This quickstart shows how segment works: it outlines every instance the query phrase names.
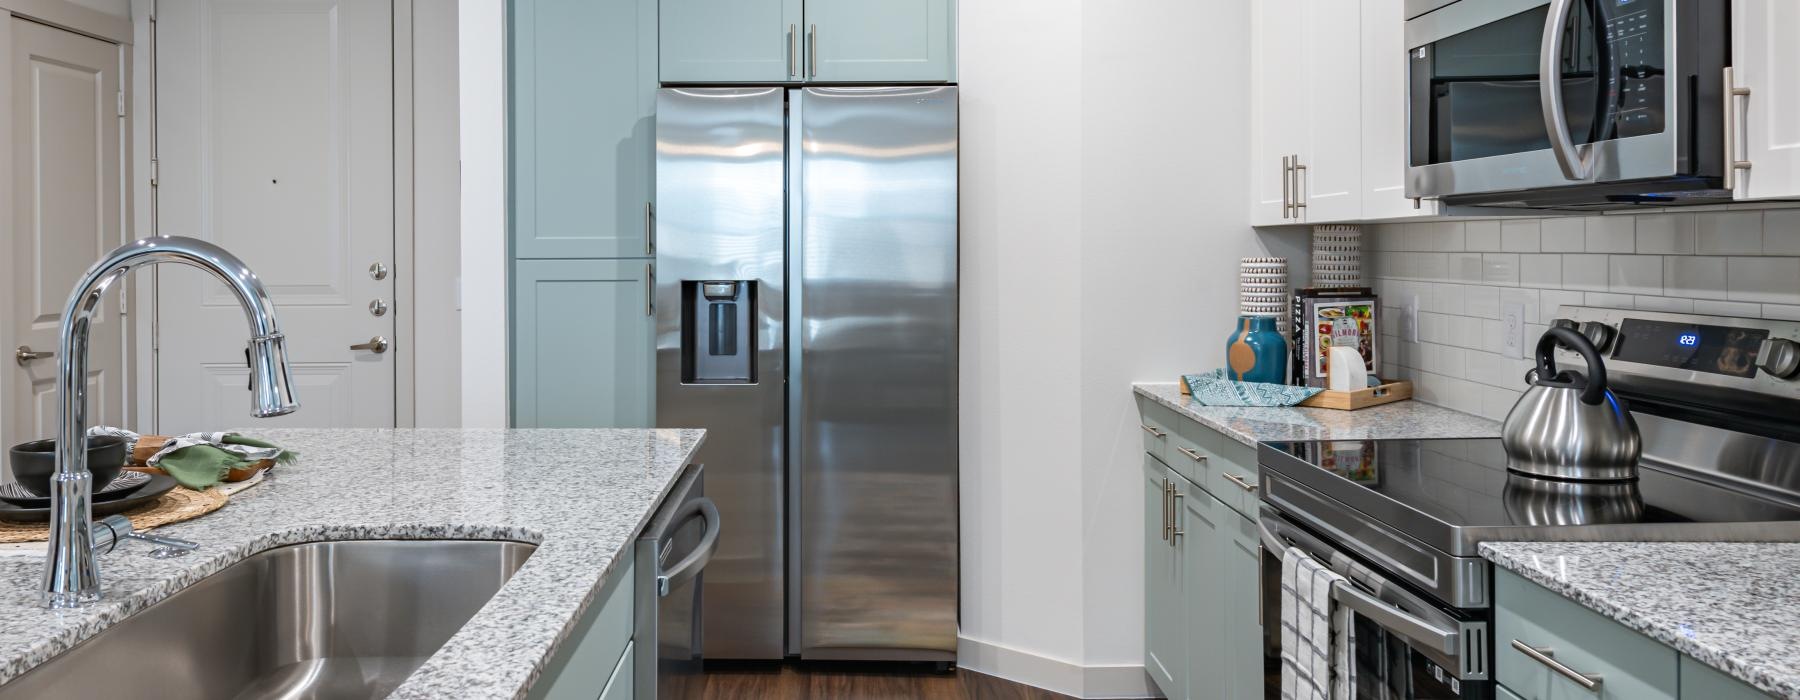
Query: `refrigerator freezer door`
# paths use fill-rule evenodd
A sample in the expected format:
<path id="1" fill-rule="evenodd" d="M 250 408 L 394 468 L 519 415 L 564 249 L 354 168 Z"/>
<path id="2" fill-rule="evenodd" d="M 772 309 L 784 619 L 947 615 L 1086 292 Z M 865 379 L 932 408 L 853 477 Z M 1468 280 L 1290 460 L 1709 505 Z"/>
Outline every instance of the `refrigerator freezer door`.
<path id="1" fill-rule="evenodd" d="M 658 91 L 657 122 L 656 426 L 704 428 L 709 432 L 694 460 L 707 465 L 709 488 L 723 521 L 719 549 L 706 570 L 704 656 L 725 659 L 778 659 L 784 655 L 785 595 L 784 562 L 785 416 L 784 271 L 785 213 L 785 91 L 781 88 L 671 88 Z M 714 382 L 683 382 L 683 342 L 707 342 L 711 334 L 683 332 L 683 289 L 704 293 L 701 283 L 711 281 L 754 282 L 754 307 L 736 334 L 755 339 L 754 379 Z"/>
<path id="2" fill-rule="evenodd" d="M 958 615 L 958 539 L 957 360 L 958 356 L 957 91 L 955 87 L 844 88 L 797 90 L 799 190 L 790 274 L 799 293 L 790 342 L 798 344 L 790 472 L 796 480 L 791 507 L 799 654 L 810 659 L 950 661 L 955 659 Z"/>

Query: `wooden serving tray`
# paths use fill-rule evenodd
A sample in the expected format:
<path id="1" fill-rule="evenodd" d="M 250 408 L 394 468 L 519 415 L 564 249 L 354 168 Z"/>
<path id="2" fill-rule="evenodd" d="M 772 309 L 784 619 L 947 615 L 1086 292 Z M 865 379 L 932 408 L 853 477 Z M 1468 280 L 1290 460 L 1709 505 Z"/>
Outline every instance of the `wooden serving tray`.
<path id="1" fill-rule="evenodd" d="M 1301 407 L 1323 408 L 1341 410 L 1357 410 L 1410 399 L 1413 393 L 1413 382 L 1402 380 L 1354 391 L 1345 392 L 1327 390 L 1313 396 L 1300 403 Z"/>

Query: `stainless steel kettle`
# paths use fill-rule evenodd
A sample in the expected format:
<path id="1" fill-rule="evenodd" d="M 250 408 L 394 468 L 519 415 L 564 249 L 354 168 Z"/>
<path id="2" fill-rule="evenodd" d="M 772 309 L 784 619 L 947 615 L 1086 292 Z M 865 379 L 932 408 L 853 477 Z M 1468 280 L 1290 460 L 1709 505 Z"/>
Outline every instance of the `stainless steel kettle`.
<path id="1" fill-rule="evenodd" d="M 1525 376 L 1530 386 L 1511 410 L 1502 426 L 1502 440 L 1510 470 L 1529 475 L 1580 481 L 1615 481 L 1635 478 L 1642 445 L 1638 428 L 1630 413 L 1608 388 L 1606 370 L 1598 350 L 1585 336 L 1569 328 L 1553 327 L 1546 332 L 1536 345 L 1536 367 Z M 1587 364 L 1587 373 L 1556 369 L 1554 351 L 1558 343 L 1582 356 Z"/>

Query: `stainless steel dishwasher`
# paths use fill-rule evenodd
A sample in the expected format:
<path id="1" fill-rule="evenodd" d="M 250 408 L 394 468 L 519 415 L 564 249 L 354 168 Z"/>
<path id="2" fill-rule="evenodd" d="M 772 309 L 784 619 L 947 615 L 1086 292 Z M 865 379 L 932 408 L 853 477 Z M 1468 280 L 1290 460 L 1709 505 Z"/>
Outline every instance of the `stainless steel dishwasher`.
<path id="1" fill-rule="evenodd" d="M 721 523 L 717 508 L 704 494 L 703 465 L 691 465 L 679 479 L 662 506 L 646 526 L 635 543 L 635 567 L 635 697 L 639 700 L 679 700 L 698 696 L 704 682 L 698 676 L 701 669 L 703 571 L 717 549 Z"/>

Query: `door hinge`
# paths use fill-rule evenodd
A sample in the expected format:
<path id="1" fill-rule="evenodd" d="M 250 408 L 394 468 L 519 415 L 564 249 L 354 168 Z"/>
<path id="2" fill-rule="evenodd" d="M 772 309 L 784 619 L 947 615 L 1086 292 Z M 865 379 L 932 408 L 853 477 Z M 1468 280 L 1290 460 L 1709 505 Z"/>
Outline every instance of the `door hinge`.
<path id="1" fill-rule="evenodd" d="M 116 98 L 117 116 L 122 117 L 126 117 L 126 103 L 125 94 L 122 89 L 116 92 Z"/>

